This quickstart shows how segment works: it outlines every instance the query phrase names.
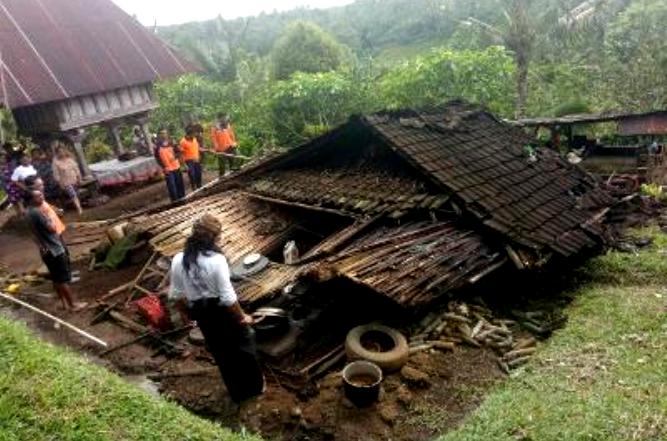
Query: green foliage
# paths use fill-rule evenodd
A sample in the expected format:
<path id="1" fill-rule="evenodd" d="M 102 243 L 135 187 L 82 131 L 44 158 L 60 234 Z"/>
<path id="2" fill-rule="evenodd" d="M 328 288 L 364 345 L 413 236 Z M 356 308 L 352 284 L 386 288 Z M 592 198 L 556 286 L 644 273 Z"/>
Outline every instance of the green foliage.
<path id="1" fill-rule="evenodd" d="M 605 52 L 608 59 L 604 66 L 606 83 L 604 89 L 608 101 L 618 103 L 628 110 L 661 109 L 667 106 L 667 78 L 664 74 L 667 67 L 667 2 L 660 0 L 636 0 L 616 18 L 608 28 L 605 43 Z"/>
<path id="2" fill-rule="evenodd" d="M 339 69 L 346 63 L 347 49 L 339 43 L 329 34 L 316 25 L 312 23 L 298 21 L 291 24 L 287 27 L 276 43 L 270 55 L 272 63 L 273 75 L 277 80 L 284 80 L 290 77 L 295 72 L 315 73 L 322 72 L 327 72 Z"/>
<path id="3" fill-rule="evenodd" d="M 391 108 L 410 107 L 440 104 L 452 98 L 463 98 L 472 102 L 484 104 L 494 111 L 506 115 L 510 115 L 513 105 L 512 79 L 514 72 L 514 66 L 510 57 L 503 48 L 494 46 L 481 51 L 454 51 L 447 49 L 438 49 L 427 55 L 421 56 L 390 71 L 381 79 L 379 87 L 384 104 Z"/>
<path id="4" fill-rule="evenodd" d="M 154 126 L 173 126 L 178 137 L 184 124 L 194 118 L 211 123 L 219 112 L 231 113 L 243 153 L 247 154 L 271 145 L 291 146 L 311 138 L 346 120 L 351 113 L 369 112 L 385 108 L 434 106 L 452 98 L 466 98 L 508 117 L 524 99 L 527 115 L 555 115 L 583 111 L 649 109 L 667 106 L 667 79 L 663 73 L 667 63 L 667 3 L 657 0 L 611 0 L 587 2 L 580 0 L 501 0 L 494 2 L 486 0 L 359 0 L 349 6 L 319 10 L 303 9 L 236 20 L 215 20 L 160 29 L 161 34 L 197 58 L 209 72 L 206 76 L 189 76 L 156 86 L 162 107 L 155 113 Z M 350 50 L 336 41 L 349 45 Z"/>
<path id="5" fill-rule="evenodd" d="M 173 127 L 178 132 L 173 135 L 181 135 L 184 127 L 191 119 L 213 120 L 219 112 L 233 113 L 235 109 L 229 106 L 235 101 L 232 97 L 233 90 L 225 83 L 197 75 L 187 75 L 170 82 L 157 83 L 155 91 L 160 101 L 160 106 L 155 112 L 153 119 L 153 130 L 157 132 L 158 126 Z"/>
<path id="6" fill-rule="evenodd" d="M 0 132 L 1 130 L 3 140 L 8 140 L 17 137 L 17 127 L 13 116 L 9 110 L 0 106 Z"/>
<path id="7" fill-rule="evenodd" d="M 664 192 L 664 188 L 660 184 L 649 183 L 647 184 L 641 184 L 641 194 L 647 196 L 651 197 L 659 201 L 664 201 L 667 197 L 667 193 Z"/>
<path id="8" fill-rule="evenodd" d="M 93 139 L 86 144 L 84 150 L 86 161 L 90 164 L 110 159 L 114 157 L 113 149 L 106 143 L 99 139 Z"/>
<path id="9" fill-rule="evenodd" d="M 567 101 L 557 107 L 554 111 L 554 116 L 559 117 L 567 115 L 586 113 L 590 112 L 590 108 L 587 104 L 583 102 L 578 100 L 572 101 Z"/>
<path id="10" fill-rule="evenodd" d="M 272 87 L 269 104 L 269 108 L 277 128 L 278 142 L 289 145 L 301 142 L 334 126 L 345 121 L 351 114 L 363 112 L 367 104 L 364 86 L 357 82 L 353 76 L 337 72 L 329 72 L 315 74 L 295 73 L 289 80 L 278 82 Z"/>

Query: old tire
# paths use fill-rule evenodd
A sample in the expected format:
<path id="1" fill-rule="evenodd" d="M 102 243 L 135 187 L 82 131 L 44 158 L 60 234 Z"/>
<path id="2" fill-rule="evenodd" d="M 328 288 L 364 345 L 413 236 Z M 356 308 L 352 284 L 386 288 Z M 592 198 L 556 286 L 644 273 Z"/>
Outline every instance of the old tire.
<path id="1" fill-rule="evenodd" d="M 409 348 L 406 338 L 398 331 L 389 327 L 377 324 L 369 324 L 356 327 L 349 331 L 346 338 L 345 346 L 346 354 L 349 360 L 365 360 L 376 364 L 385 372 L 393 372 L 399 370 L 407 362 L 409 354 Z M 364 336 L 370 333 L 380 336 L 393 343 L 391 347 L 386 350 L 376 351 L 370 350 L 365 348 L 362 343 Z"/>

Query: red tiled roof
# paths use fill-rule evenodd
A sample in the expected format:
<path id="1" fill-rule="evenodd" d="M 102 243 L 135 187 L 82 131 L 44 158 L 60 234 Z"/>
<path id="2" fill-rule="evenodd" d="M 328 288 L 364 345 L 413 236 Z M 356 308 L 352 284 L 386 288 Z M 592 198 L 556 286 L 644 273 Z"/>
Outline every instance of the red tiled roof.
<path id="1" fill-rule="evenodd" d="M 0 99 L 7 107 L 15 108 L 95 93 L 148 82 L 199 70 L 198 66 L 183 59 L 168 45 L 150 32 L 109 0 L 0 0 L 0 57 L 3 86 L 0 90 Z"/>

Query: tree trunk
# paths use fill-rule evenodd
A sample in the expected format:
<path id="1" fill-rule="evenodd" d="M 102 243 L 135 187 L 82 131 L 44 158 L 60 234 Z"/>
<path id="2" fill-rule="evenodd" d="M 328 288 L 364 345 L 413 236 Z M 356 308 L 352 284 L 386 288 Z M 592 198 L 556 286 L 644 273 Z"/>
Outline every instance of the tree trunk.
<path id="1" fill-rule="evenodd" d="M 525 58 L 519 57 L 517 60 L 517 97 L 515 113 L 515 118 L 519 119 L 524 117 L 526 113 L 526 106 L 528 95 L 528 71 L 529 63 Z"/>

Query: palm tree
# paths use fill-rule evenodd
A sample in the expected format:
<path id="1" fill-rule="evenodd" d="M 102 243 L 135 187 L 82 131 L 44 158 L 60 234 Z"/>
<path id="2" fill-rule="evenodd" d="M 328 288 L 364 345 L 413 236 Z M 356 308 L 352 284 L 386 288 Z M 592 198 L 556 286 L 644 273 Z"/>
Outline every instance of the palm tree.
<path id="1" fill-rule="evenodd" d="M 528 75 L 530 66 L 536 46 L 540 43 L 540 39 L 548 38 L 549 32 L 538 33 L 538 29 L 545 29 L 550 30 L 561 27 L 567 32 L 574 32 L 579 24 L 588 20 L 598 11 L 605 0 L 588 0 L 577 3 L 574 8 L 566 8 L 560 4 L 552 5 L 548 8 L 545 3 L 532 0 L 496 0 L 502 12 L 502 21 L 497 25 L 490 24 L 470 16 L 463 24 L 477 27 L 491 38 L 497 44 L 505 45 L 512 53 L 517 67 L 516 82 L 516 97 L 515 118 L 525 117 L 526 106 L 528 95 Z M 564 14 L 553 14 L 554 10 L 565 10 Z"/>

